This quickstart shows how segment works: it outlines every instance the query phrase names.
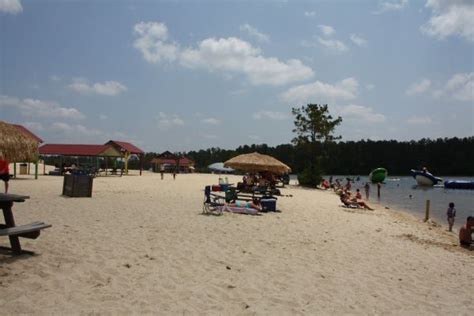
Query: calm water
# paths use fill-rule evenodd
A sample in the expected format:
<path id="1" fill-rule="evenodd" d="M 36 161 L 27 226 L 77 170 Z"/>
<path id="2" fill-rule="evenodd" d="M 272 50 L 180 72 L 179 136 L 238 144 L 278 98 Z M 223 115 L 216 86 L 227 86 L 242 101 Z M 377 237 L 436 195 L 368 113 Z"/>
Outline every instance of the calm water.
<path id="1" fill-rule="evenodd" d="M 474 190 L 460 190 L 446 189 L 442 186 L 430 187 L 416 187 L 416 181 L 411 177 L 388 177 L 382 186 L 380 200 L 377 199 L 377 186 L 371 183 L 371 187 L 369 201 L 379 201 L 382 205 L 402 208 L 414 214 L 421 219 L 424 218 L 425 210 L 426 200 L 430 200 L 430 217 L 442 225 L 447 225 L 445 213 L 450 202 L 454 202 L 457 213 L 456 219 L 454 227 L 459 228 L 465 221 L 466 217 L 470 215 L 474 216 Z M 368 177 L 362 177 L 352 185 L 352 192 L 359 188 L 364 198 L 365 196 L 364 184 L 368 181 Z M 466 177 L 443 177 L 443 179 L 464 180 L 474 180 L 474 179 Z M 333 181 L 336 179 L 341 179 L 341 183 L 346 184 L 346 176 L 333 176 Z M 296 175 L 290 178 L 296 180 Z M 353 175 L 349 178 L 355 178 Z"/>

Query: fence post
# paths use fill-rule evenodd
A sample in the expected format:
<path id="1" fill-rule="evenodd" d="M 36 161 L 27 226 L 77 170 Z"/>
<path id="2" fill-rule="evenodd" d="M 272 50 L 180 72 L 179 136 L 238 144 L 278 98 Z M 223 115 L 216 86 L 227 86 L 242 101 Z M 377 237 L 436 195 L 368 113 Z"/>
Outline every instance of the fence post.
<path id="1" fill-rule="evenodd" d="M 425 222 L 429 220 L 430 206 L 430 200 L 426 200 L 425 216 L 424 222 L 425 220 Z"/>

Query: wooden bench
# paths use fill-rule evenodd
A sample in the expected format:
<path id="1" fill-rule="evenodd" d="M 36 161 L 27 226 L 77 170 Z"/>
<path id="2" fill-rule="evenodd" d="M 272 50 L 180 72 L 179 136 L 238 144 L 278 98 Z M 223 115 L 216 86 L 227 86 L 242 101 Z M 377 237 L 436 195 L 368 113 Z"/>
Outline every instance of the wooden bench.
<path id="1" fill-rule="evenodd" d="M 29 224 L 7 228 L 6 225 L 0 224 L 0 236 L 15 236 L 32 239 L 36 239 L 40 234 L 40 230 L 51 227 L 51 225 L 46 224 L 43 222 L 34 222 Z"/>
<path id="2" fill-rule="evenodd" d="M 22 250 L 20 243 L 18 239 L 19 237 L 31 239 L 35 239 L 39 237 L 41 230 L 52 226 L 41 222 L 34 222 L 29 224 L 18 226 L 12 227 L 8 227 L 4 224 L 0 224 L 0 236 L 7 236 L 10 238 L 11 248 L 1 246 L 0 248 L 8 250 L 13 251 L 14 254 L 28 253 L 33 254 L 33 252 Z"/>

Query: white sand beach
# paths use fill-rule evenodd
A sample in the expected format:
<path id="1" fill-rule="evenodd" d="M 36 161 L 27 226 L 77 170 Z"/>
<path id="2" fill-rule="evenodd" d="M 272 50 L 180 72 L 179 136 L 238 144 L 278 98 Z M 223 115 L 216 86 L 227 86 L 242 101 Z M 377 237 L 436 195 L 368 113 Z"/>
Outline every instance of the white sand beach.
<path id="1" fill-rule="evenodd" d="M 93 198 L 70 198 L 61 196 L 63 177 L 42 176 L 36 181 L 29 175 L 10 181 L 10 193 L 30 195 L 30 199 L 23 203 L 16 203 L 13 208 L 17 225 L 39 220 L 53 225 L 36 240 L 22 239 L 22 247 L 37 254 L 14 257 L 0 252 L 0 310 L 3 315 L 24 314 L 128 314 L 255 315 L 379 314 L 414 315 L 425 314 L 442 315 L 447 314 L 472 315 L 474 308 L 474 254 L 457 246 L 456 234 L 446 232 L 446 228 L 424 223 L 411 215 L 377 206 L 374 212 L 342 208 L 336 194 L 292 186 L 282 189 L 282 193 L 293 197 L 280 197 L 276 205 L 281 212 L 253 216 L 225 213 L 221 216 L 201 215 L 204 185 L 218 183 L 218 175 L 200 174 L 179 174 L 175 181 L 167 174 L 162 182 L 159 175 L 146 172 L 141 177 L 135 173 L 128 176 L 94 178 Z M 9 246 L 8 238 L 0 236 L 0 245 Z M 238 182 L 239 177 L 229 176 L 230 182 Z"/>

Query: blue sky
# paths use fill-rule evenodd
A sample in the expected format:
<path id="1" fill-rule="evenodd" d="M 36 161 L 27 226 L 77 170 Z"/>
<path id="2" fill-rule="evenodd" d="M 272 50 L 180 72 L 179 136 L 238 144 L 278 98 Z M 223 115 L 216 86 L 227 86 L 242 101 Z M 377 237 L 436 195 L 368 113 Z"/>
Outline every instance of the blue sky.
<path id="1" fill-rule="evenodd" d="M 0 120 L 25 125 L 49 143 L 104 143 L 110 139 L 130 141 L 147 151 L 206 149 L 210 147 L 233 148 L 239 145 L 257 143 L 276 145 L 290 142 L 294 135 L 291 108 L 311 103 L 328 104 L 332 114 L 342 116 L 343 122 L 336 132 L 345 140 L 388 139 L 404 140 L 474 135 L 474 2 L 464 0 L 320 1 L 47 1 L 0 0 Z"/>

